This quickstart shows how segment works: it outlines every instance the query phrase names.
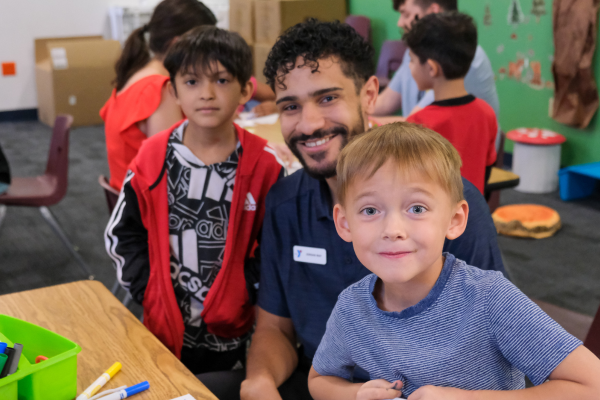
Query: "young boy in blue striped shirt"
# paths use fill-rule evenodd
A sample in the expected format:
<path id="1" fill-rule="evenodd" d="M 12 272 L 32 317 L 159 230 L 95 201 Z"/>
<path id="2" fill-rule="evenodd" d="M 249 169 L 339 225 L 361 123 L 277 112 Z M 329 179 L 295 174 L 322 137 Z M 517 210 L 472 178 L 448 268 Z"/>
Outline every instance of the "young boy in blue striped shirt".
<path id="1" fill-rule="evenodd" d="M 401 397 L 413 400 L 496 399 L 600 399 L 600 360 L 542 311 L 500 273 L 480 270 L 442 251 L 444 239 L 455 239 L 463 233 L 468 220 L 468 204 L 463 200 L 460 172 L 461 158 L 451 144 L 440 135 L 426 128 L 405 123 L 397 123 L 377 128 L 354 139 L 342 152 L 337 164 L 338 196 L 334 212 L 335 225 L 341 238 L 352 243 L 358 259 L 373 273 L 342 292 L 327 324 L 327 329 L 314 358 L 309 378 L 309 388 L 314 400 L 358 399 L 375 400 Z M 355 368 L 368 372 L 369 382 L 353 383 Z M 535 386 L 525 390 L 525 374 Z"/>

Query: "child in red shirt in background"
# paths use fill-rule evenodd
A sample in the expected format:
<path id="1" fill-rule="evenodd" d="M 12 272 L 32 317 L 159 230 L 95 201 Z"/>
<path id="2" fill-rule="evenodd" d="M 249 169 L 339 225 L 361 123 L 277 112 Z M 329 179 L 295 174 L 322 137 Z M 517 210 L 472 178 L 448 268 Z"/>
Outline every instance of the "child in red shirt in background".
<path id="1" fill-rule="evenodd" d="M 157 5 L 148 24 L 136 29 L 128 38 L 120 58 L 115 65 L 116 74 L 115 87 L 110 97 L 99 113 L 105 122 L 105 130 L 108 161 L 110 172 L 110 185 L 117 190 L 121 189 L 128 166 L 138 152 L 144 140 L 182 120 L 184 116 L 174 97 L 169 90 L 169 74 L 163 64 L 165 56 L 170 46 L 182 35 L 193 28 L 204 25 L 213 26 L 217 23 L 216 16 L 199 0 L 164 0 Z M 273 101 L 275 96 L 272 90 L 265 84 L 259 84 L 252 77 L 255 88 L 251 98 L 261 102 L 254 111 L 261 115 L 276 112 Z"/>
<path id="2" fill-rule="evenodd" d="M 424 125 L 447 138 L 458 151 L 462 160 L 461 175 L 472 183 L 483 193 L 492 166 L 496 160 L 495 140 L 497 132 L 497 121 L 493 109 L 484 101 L 469 94 L 464 87 L 464 79 L 469 69 L 477 48 L 477 30 L 471 17 L 457 12 L 430 14 L 417 21 L 409 32 L 404 35 L 411 57 L 410 64 L 411 72 L 420 90 L 434 89 L 435 102 L 408 117 L 407 121 Z"/>
<path id="3" fill-rule="evenodd" d="M 194 27 L 205 25 L 215 25 L 217 21 L 212 12 L 203 4 L 196 0 L 164 0 L 157 5 L 148 24 L 133 31 L 126 41 L 122 54 L 115 66 L 116 74 L 115 87 L 111 96 L 99 113 L 105 122 L 105 130 L 108 161 L 110 172 L 110 185 L 120 191 L 129 164 L 137 154 L 142 143 L 145 139 L 168 128 L 183 118 L 181 110 L 169 89 L 169 74 L 163 65 L 163 60 L 169 47 L 175 39 Z"/>

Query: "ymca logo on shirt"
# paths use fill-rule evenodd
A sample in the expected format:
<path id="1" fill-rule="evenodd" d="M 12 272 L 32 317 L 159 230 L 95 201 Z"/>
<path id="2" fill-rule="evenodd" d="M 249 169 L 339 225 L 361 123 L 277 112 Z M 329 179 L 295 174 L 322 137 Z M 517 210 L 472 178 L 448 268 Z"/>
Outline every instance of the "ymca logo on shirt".
<path id="1" fill-rule="evenodd" d="M 251 193 L 249 192 L 248 191 L 245 201 L 244 206 L 244 210 L 247 211 L 256 211 L 256 203 Z"/>

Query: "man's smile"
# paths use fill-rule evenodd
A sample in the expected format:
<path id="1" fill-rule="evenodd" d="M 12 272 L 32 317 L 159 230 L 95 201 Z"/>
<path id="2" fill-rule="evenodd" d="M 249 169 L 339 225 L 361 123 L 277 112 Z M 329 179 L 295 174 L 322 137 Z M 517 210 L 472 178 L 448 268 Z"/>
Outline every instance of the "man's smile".
<path id="1" fill-rule="evenodd" d="M 298 144 L 302 145 L 309 148 L 313 148 L 324 145 L 337 135 L 338 134 L 332 134 L 322 138 L 311 139 L 306 141 L 299 141 Z"/>

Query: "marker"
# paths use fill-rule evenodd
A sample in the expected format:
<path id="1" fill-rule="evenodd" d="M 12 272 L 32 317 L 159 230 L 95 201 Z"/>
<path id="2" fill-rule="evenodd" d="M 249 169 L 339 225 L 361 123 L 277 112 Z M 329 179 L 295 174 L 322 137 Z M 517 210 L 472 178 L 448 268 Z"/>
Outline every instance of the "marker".
<path id="1" fill-rule="evenodd" d="M 4 353 L 0 353 L 0 372 L 2 371 L 5 365 L 8 360 L 8 356 L 5 354 Z"/>
<path id="2" fill-rule="evenodd" d="M 3 368 L 0 374 L 0 378 L 3 378 L 16 372 L 22 351 L 23 345 L 15 342 L 13 348 L 7 347 L 4 354 L 7 355 L 7 359 Z"/>
<path id="3" fill-rule="evenodd" d="M 7 343 L 3 342 L 0 342 L 0 354 L 3 354 L 5 351 L 7 347 Z"/>
<path id="4" fill-rule="evenodd" d="M 133 395 L 149 389 L 150 386 L 148 381 L 145 381 L 138 384 L 125 389 L 115 393 L 110 394 L 104 397 L 98 400 L 119 400 L 127 398 Z"/>
<path id="5" fill-rule="evenodd" d="M 19 361 L 22 353 L 23 345 L 18 343 L 15 343 L 13 347 L 13 358 L 12 356 L 11 364 L 8 370 L 8 375 L 10 375 L 16 372 L 18 368 Z"/>
<path id="6" fill-rule="evenodd" d="M 49 360 L 48 359 L 48 357 L 41 355 L 40 355 L 35 358 L 35 364 L 37 364 L 43 361 Z"/>
<path id="7" fill-rule="evenodd" d="M 122 367 L 121 363 L 116 362 L 81 394 L 77 398 L 76 400 L 87 400 L 100 390 Z"/>

